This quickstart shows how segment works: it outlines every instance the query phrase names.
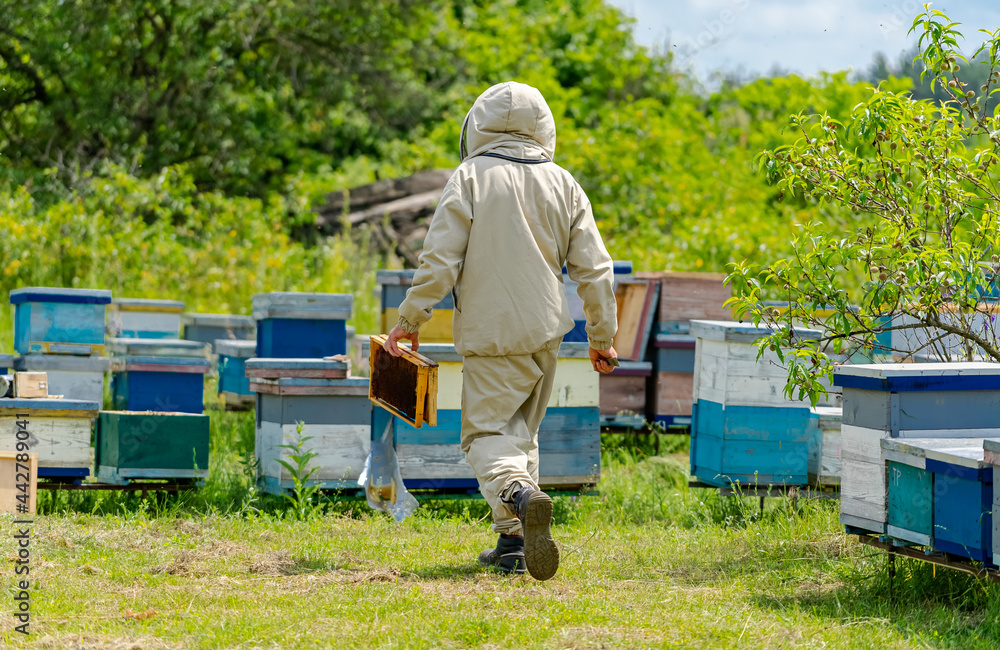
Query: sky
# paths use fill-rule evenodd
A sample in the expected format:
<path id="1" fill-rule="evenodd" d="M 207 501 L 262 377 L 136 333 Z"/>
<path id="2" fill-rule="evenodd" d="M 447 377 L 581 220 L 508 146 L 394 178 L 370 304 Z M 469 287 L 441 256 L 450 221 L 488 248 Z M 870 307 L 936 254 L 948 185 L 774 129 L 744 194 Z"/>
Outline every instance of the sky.
<path id="1" fill-rule="evenodd" d="M 639 21 L 634 27 L 637 40 L 644 45 L 670 47 L 681 67 L 689 68 L 703 80 L 709 80 L 715 70 L 765 74 L 775 67 L 811 77 L 821 70 L 834 71 L 852 68 L 860 73 L 869 67 L 876 52 L 884 52 L 892 62 L 905 50 L 916 43 L 916 37 L 907 35 L 913 19 L 922 9 L 923 2 L 913 0 L 609 0 Z M 932 5 L 963 25 L 959 29 L 967 39 L 963 49 L 970 54 L 982 41 L 978 28 L 1000 28 L 1000 0 L 958 0 L 951 2 L 936 2 Z"/>

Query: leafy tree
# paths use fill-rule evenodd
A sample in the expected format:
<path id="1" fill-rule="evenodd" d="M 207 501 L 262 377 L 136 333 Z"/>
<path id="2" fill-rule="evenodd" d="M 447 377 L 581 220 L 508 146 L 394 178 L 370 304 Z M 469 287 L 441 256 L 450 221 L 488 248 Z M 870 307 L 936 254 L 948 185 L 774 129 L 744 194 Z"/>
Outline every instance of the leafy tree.
<path id="1" fill-rule="evenodd" d="M 90 2 L 86 0 L 36 0 L 0 3 L 0 84 L 8 90 L 0 96 L 0 155 L 10 160 L 20 181 L 37 175 L 37 170 L 54 166 L 71 185 L 107 160 L 135 172 L 156 174 L 165 166 L 186 164 L 199 187 L 258 195 L 279 176 L 309 166 L 316 159 L 374 153 L 382 140 L 400 137 L 441 113 L 437 87 L 449 84 L 456 76 L 447 39 L 441 38 L 440 23 L 432 8 L 415 0 L 218 0 L 211 2 L 164 0 Z"/>
<path id="2" fill-rule="evenodd" d="M 819 209 L 822 217 L 804 224 L 792 243 L 792 254 L 760 268 L 749 261 L 737 264 L 729 277 L 738 294 L 733 303 L 740 315 L 773 326 L 776 332 L 761 343 L 762 348 L 783 349 L 790 376 L 789 390 L 818 397 L 835 364 L 855 349 L 867 354 L 894 354 L 898 357 L 987 358 L 999 361 L 996 286 L 1000 265 L 1000 193 L 996 170 L 1000 141 L 993 112 L 986 108 L 986 100 L 1000 88 L 1000 31 L 983 30 L 988 38 L 975 54 L 988 60 L 987 74 L 975 86 L 958 75 L 968 62 L 958 50 L 959 31 L 944 13 L 929 8 L 912 23 L 920 38 L 920 62 L 934 87 L 942 87 L 950 99 L 943 104 L 878 87 L 845 123 L 824 114 L 794 114 L 791 122 L 801 137 L 793 144 L 764 152 L 759 158 L 760 167 L 788 197 L 801 197 Z M 798 322 L 824 328 L 825 336 L 815 343 L 792 339 L 791 327 Z M 769 296 L 786 300 L 788 309 L 769 307 L 763 299 Z"/>

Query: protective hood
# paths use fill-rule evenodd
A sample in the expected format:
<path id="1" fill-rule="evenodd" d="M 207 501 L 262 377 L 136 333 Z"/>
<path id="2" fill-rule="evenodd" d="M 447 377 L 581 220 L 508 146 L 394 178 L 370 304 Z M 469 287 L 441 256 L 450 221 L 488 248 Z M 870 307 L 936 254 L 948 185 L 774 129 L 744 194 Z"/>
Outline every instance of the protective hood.
<path id="1" fill-rule="evenodd" d="M 553 115 L 541 93 L 534 87 L 516 82 L 505 82 L 491 87 L 481 94 L 465 118 L 460 137 L 460 155 L 462 160 L 495 150 L 517 158 L 553 160 L 556 141 L 556 131 Z"/>

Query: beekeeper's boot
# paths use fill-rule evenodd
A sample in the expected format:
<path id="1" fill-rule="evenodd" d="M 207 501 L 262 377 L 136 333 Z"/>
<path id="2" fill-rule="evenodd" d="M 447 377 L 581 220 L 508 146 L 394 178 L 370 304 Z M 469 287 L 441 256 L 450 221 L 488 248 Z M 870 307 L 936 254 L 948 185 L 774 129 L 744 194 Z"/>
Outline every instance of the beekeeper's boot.
<path id="1" fill-rule="evenodd" d="M 499 535 L 496 548 L 484 550 L 480 554 L 478 559 L 481 566 L 495 569 L 506 574 L 524 574 L 526 570 L 525 564 L 524 541 L 522 537 L 510 535 Z"/>
<path id="2" fill-rule="evenodd" d="M 551 579 L 557 571 L 559 564 L 559 550 L 552 536 L 550 528 L 553 505 L 550 497 L 542 491 L 527 487 L 522 487 L 513 496 L 514 513 L 522 524 L 524 541 L 524 555 L 527 569 L 533 578 L 541 581 Z"/>

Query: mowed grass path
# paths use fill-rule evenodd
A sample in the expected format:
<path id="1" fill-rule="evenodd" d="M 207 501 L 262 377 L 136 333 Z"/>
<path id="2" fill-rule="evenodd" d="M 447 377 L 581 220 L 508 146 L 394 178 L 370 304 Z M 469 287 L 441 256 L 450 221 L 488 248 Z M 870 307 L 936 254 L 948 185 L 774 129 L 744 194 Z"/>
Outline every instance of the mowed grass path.
<path id="1" fill-rule="evenodd" d="M 29 640 L 13 632 L 14 620 L 2 615 L 0 633 L 9 645 L 88 648 L 206 648 L 419 647 L 550 648 L 681 647 L 704 648 L 995 648 L 1000 646 L 1000 590 L 971 578 L 913 562 L 901 562 L 893 603 L 889 600 L 885 555 L 845 537 L 837 523 L 837 502 L 771 501 L 762 519 L 753 500 L 722 499 L 706 490 L 688 491 L 674 459 L 609 465 L 601 497 L 560 501 L 557 534 L 564 558 L 557 577 L 545 583 L 487 573 L 475 565 L 476 554 L 495 541 L 486 522 L 477 522 L 483 506 L 425 505 L 420 515 L 402 524 L 369 513 L 364 503 L 355 503 L 358 513 L 342 512 L 299 523 L 276 515 L 149 514 L 140 508 L 124 515 L 58 514 L 38 517 L 34 532 L 33 577 L 38 581 Z M 8 559 L 12 559 L 10 535 L 4 535 Z M 5 585 L 13 583 L 13 568 L 8 564 Z"/>

